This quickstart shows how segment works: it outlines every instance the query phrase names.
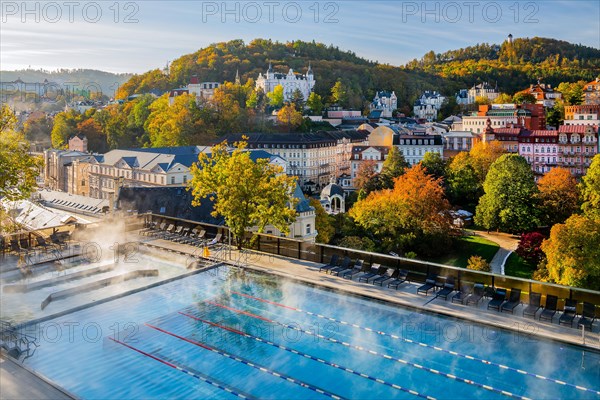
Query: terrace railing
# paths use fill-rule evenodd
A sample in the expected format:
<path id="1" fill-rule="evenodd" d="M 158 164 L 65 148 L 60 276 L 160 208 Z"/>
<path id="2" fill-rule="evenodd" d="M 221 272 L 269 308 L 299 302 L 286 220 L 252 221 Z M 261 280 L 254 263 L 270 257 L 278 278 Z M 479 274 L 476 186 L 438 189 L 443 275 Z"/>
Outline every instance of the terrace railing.
<path id="1" fill-rule="evenodd" d="M 528 303 L 528 294 L 534 292 L 541 293 L 544 298 L 548 295 L 554 295 L 563 300 L 574 299 L 578 301 L 580 307 L 584 301 L 600 306 L 600 292 L 586 289 L 566 286 L 534 280 L 472 270 L 430 262 L 352 249 L 266 234 L 249 233 L 247 238 L 254 237 L 251 249 L 270 254 L 319 263 L 327 263 L 335 253 L 340 256 L 347 256 L 353 259 L 361 259 L 370 264 L 376 263 L 392 268 L 409 270 L 409 280 L 416 282 L 424 282 L 427 276 L 431 274 L 446 277 L 454 277 L 458 288 L 469 287 L 476 283 L 481 283 L 490 287 L 512 288 L 521 289 L 523 301 Z M 177 224 L 189 224 L 200 225 L 209 232 L 221 232 L 226 239 L 228 235 L 228 227 L 200 223 L 193 221 L 151 214 L 144 214 L 146 224 L 158 219 Z M 600 316 L 598 306 L 595 313 Z"/>

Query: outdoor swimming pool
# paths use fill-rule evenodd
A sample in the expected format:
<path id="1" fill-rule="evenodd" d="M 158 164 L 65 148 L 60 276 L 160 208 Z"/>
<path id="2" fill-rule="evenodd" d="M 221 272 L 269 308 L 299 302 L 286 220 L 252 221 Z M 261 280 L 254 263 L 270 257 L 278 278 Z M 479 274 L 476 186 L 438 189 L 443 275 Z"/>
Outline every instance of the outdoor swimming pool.
<path id="1" fill-rule="evenodd" d="M 518 398 L 599 398 L 600 353 L 531 337 L 525 331 L 521 334 L 378 302 L 260 273 L 222 266 L 186 278 L 31 326 L 26 329 L 40 338 L 41 346 L 25 364 L 82 398 L 236 398 L 295 399 L 318 398 L 380 399 L 399 398 L 475 399 Z"/>

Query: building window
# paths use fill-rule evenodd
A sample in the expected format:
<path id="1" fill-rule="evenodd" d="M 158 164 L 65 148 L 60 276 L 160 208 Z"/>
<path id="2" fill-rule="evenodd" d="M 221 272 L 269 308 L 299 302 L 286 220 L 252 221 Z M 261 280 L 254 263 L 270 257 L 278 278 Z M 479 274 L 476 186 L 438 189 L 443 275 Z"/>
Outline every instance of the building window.
<path id="1" fill-rule="evenodd" d="M 183 183 L 187 183 L 187 175 L 184 175 L 183 178 Z"/>
<path id="2" fill-rule="evenodd" d="M 306 227 L 306 235 L 310 235 L 311 233 L 311 224 L 307 224 Z"/>

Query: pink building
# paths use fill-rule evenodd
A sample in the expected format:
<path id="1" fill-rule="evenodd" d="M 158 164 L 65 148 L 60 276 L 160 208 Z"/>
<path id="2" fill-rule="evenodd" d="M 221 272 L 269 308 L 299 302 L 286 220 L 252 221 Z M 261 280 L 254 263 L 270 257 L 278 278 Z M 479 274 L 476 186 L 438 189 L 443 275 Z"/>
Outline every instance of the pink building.
<path id="1" fill-rule="evenodd" d="M 558 165 L 559 161 L 558 131 L 552 130 L 523 130 L 518 138 L 519 146 L 519 155 L 523 156 L 529 163 L 532 169 L 536 175 L 542 175 Z"/>
<path id="2" fill-rule="evenodd" d="M 564 125 L 559 127 L 558 136 L 559 164 L 560 165 L 570 170 L 573 175 L 578 176 L 584 175 L 592 162 L 592 158 L 598 153 L 598 127 L 591 125 Z"/>

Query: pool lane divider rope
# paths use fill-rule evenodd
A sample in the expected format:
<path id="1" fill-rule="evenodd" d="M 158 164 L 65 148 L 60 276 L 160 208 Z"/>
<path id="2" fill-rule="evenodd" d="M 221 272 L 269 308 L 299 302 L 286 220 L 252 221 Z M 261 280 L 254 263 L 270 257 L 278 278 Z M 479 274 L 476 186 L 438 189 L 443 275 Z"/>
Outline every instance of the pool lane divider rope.
<path id="1" fill-rule="evenodd" d="M 309 359 L 350 373 L 370 380 L 393 388 L 413 395 L 422 398 L 429 400 L 436 400 L 435 398 L 401 386 L 354 370 L 338 364 L 333 363 L 303 352 L 257 337 L 231 327 L 226 326 L 203 319 L 183 312 L 178 313 L 195 320 L 242 336 L 280 349 Z"/>
<path id="2" fill-rule="evenodd" d="M 506 396 L 523 400 L 530 400 L 532 399 L 503 390 L 468 379 L 459 377 L 452 374 L 439 371 L 435 369 L 431 368 L 399 358 L 393 357 L 387 354 L 382 353 L 356 345 L 332 338 L 291 325 L 268 319 L 251 313 L 246 311 L 240 310 L 210 301 L 204 302 L 233 312 L 249 316 L 254 318 L 258 317 L 262 320 L 266 320 L 271 323 L 316 337 L 333 343 L 340 344 L 346 347 L 351 348 L 374 355 L 381 358 L 396 362 L 440 376 L 471 385 L 493 392 Z"/>
<path id="3" fill-rule="evenodd" d="M 302 313 L 330 321 L 349 326 L 369 332 L 399 340 L 431 349 L 458 357 L 497 367 L 504 370 L 509 370 L 524 375 L 551 382 L 564 386 L 570 387 L 575 389 L 600 395 L 600 391 L 595 389 L 588 388 L 530 372 L 491 361 L 469 355 L 463 354 L 436 346 L 421 342 L 415 341 L 392 334 L 366 327 L 361 326 L 357 324 L 348 322 L 298 308 L 278 303 L 239 292 L 231 291 L 232 294 L 252 299 L 261 302 Z"/>
<path id="4" fill-rule="evenodd" d="M 172 362 L 141 350 L 109 336 L 109 339 L 141 354 L 157 361 L 161 363 L 202 381 L 242 399 L 255 400 L 257 398 L 248 394 L 243 393 L 232 387 L 216 381 L 209 377 L 197 372 L 193 372 Z"/>
<path id="5" fill-rule="evenodd" d="M 336 400 L 343 400 L 342 397 L 333 393 L 329 392 L 314 385 L 309 384 L 287 375 L 280 373 L 241 357 L 233 355 L 219 349 L 198 341 L 181 336 L 161 328 L 146 323 L 145 325 L 153 329 L 205 349 L 230 359 L 251 367 L 260 371 L 308 389 Z"/>

